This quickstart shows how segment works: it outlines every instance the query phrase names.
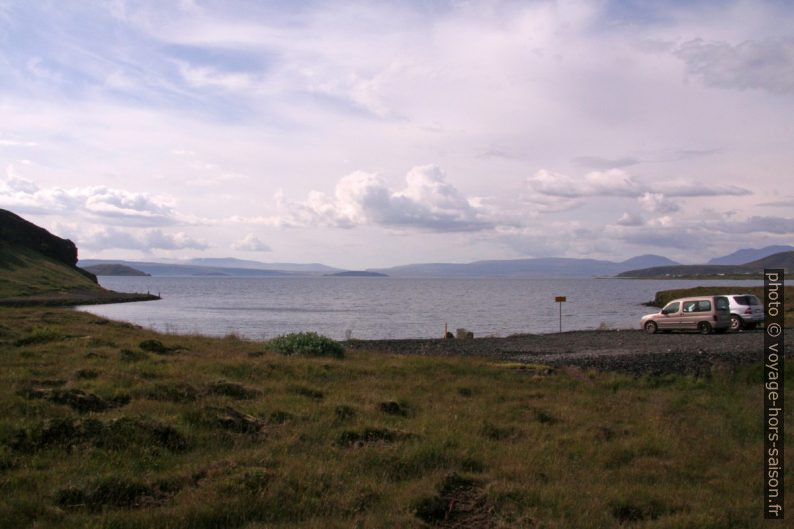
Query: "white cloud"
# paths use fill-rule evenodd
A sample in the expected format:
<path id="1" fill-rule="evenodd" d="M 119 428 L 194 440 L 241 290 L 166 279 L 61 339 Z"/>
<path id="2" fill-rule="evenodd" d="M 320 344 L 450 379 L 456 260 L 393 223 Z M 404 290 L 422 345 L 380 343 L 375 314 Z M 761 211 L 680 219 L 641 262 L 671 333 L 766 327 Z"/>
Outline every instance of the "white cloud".
<path id="1" fill-rule="evenodd" d="M 179 250 L 190 249 L 203 250 L 210 247 L 205 241 L 196 239 L 183 232 L 168 233 L 159 229 L 147 230 L 137 233 L 111 227 L 94 229 L 81 233 L 79 229 L 73 231 L 68 235 L 81 247 L 98 251 L 110 249 L 121 249 L 138 250 L 148 253 L 153 250 Z"/>
<path id="2" fill-rule="evenodd" d="M 669 213 L 675 206 L 663 197 L 681 197 L 734 196 L 750 194 L 749 190 L 736 186 L 720 184 L 714 185 L 706 183 L 695 184 L 681 179 L 671 180 L 661 180 L 648 183 L 640 181 L 622 169 L 614 169 L 590 172 L 578 178 L 542 169 L 527 180 L 530 191 L 538 194 L 567 199 L 590 197 L 637 197 L 646 208 L 656 204 L 656 208 L 660 213 L 665 207 Z M 655 210 L 652 206 L 649 210 Z"/>
<path id="3" fill-rule="evenodd" d="M 640 205 L 648 212 L 661 214 L 672 213 L 679 210 L 679 206 L 665 197 L 663 193 L 653 193 L 647 192 L 642 195 L 639 198 Z"/>
<path id="4" fill-rule="evenodd" d="M 644 219 L 640 216 L 636 214 L 628 212 L 624 212 L 622 216 L 617 220 L 617 224 L 621 226 L 640 226 L 644 224 Z"/>
<path id="5" fill-rule="evenodd" d="M 232 246 L 233 250 L 252 252 L 269 252 L 273 250 L 253 234 L 247 234 L 244 238 L 233 243 Z"/>
<path id="6" fill-rule="evenodd" d="M 110 223 L 141 226 L 163 226 L 175 223 L 175 213 L 166 199 L 143 193 L 139 193 L 99 186 L 66 189 L 58 187 L 41 188 L 32 181 L 19 176 L 14 170 L 13 166 L 8 166 L 6 179 L 0 180 L 0 206 L 23 212 L 39 214 L 50 214 L 67 213 L 71 215 L 84 215 Z"/>
<path id="7" fill-rule="evenodd" d="M 310 225 L 349 228 L 364 224 L 445 232 L 458 231 L 474 231 L 490 228 L 492 224 L 484 215 L 484 207 L 474 199 L 467 199 L 453 186 L 446 181 L 446 175 L 436 165 L 416 166 L 407 173 L 405 187 L 398 191 L 390 190 L 384 181 L 377 175 L 360 171 L 352 173 L 338 180 L 333 197 L 318 191 L 311 191 L 305 201 L 285 204 L 288 212 L 282 219 L 282 224 L 304 226 Z"/>

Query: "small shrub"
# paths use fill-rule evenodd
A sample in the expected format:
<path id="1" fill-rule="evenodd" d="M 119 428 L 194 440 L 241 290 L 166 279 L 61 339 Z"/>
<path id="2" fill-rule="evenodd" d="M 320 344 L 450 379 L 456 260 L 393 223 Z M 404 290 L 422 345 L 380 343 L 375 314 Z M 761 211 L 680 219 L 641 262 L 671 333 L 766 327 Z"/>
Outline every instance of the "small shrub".
<path id="1" fill-rule="evenodd" d="M 287 355 L 328 356 L 341 359 L 344 355 L 344 349 L 341 344 L 327 337 L 318 334 L 314 332 L 303 332 L 301 333 L 293 333 L 277 337 L 267 343 L 268 348 L 282 354 Z"/>
<path id="2" fill-rule="evenodd" d="M 161 341 L 153 339 L 141 341 L 139 345 L 141 350 L 158 354 L 164 355 L 173 353 L 180 349 L 179 347 L 168 347 L 164 345 Z"/>

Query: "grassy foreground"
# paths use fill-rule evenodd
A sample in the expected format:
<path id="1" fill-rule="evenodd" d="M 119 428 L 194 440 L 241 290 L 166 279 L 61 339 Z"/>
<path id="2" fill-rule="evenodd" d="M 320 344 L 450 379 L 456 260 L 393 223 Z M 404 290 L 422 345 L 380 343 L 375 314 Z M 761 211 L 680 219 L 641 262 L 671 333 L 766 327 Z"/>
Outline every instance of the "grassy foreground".
<path id="1" fill-rule="evenodd" d="M 710 377 L 635 378 L 617 374 L 497 364 L 477 359 L 377 355 L 350 351 L 342 358 L 311 358 L 266 352 L 262 344 L 237 339 L 163 335 L 67 309 L 0 309 L 0 519 L 5 527 L 70 528 L 416 528 L 420 527 L 567 528 L 742 528 L 763 526 L 761 365 L 715 369 Z M 791 385 L 794 362 L 788 362 L 786 378 Z M 791 427 L 791 407 L 784 420 Z M 794 509 L 789 492 L 787 509 Z"/>

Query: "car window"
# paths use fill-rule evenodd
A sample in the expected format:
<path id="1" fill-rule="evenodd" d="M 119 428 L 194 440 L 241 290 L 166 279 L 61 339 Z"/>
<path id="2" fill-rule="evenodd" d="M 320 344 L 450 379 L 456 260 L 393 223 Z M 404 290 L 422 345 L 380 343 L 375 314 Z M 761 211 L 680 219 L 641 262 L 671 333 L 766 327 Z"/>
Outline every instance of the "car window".
<path id="1" fill-rule="evenodd" d="M 761 305 L 761 303 L 759 299 L 754 295 L 749 295 L 747 296 L 749 303 L 749 305 Z"/>
<path id="2" fill-rule="evenodd" d="M 696 311 L 701 312 L 707 312 L 711 311 L 711 302 L 707 300 L 701 300 L 697 302 L 697 307 Z"/>
<path id="3" fill-rule="evenodd" d="M 724 297 L 719 297 L 715 298 L 716 302 L 716 306 L 717 310 L 724 311 L 728 311 L 730 307 L 728 299 Z"/>
<path id="4" fill-rule="evenodd" d="M 689 302 L 684 302 L 683 307 L 683 311 L 686 313 L 692 312 L 696 311 L 697 303 L 696 301 L 687 301 Z"/>
<path id="5" fill-rule="evenodd" d="M 749 298 L 749 296 L 741 295 L 743 296 L 733 296 L 734 301 L 738 304 L 744 306 L 749 305 L 751 304 Z"/>
<path id="6" fill-rule="evenodd" d="M 669 304 L 665 306 L 662 312 L 666 314 L 678 313 L 680 304 L 679 302 L 675 302 Z"/>

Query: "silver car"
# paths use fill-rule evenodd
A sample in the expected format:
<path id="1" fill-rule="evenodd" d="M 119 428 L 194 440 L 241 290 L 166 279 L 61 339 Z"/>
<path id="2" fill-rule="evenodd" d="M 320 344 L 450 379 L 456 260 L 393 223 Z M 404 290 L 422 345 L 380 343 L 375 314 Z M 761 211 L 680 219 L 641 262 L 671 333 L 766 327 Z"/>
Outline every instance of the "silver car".
<path id="1" fill-rule="evenodd" d="M 736 331 L 743 329 L 751 330 L 764 321 L 764 308 L 762 303 L 757 296 L 750 294 L 726 294 L 729 301 L 731 316 L 731 330 Z"/>

